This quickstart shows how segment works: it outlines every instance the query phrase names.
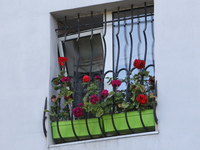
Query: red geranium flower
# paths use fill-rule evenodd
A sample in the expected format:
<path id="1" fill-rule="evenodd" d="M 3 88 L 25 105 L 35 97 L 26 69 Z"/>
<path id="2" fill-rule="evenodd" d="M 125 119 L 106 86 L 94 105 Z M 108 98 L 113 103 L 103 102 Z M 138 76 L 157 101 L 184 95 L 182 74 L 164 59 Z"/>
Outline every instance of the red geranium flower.
<path id="1" fill-rule="evenodd" d="M 149 80 L 150 84 L 154 84 L 155 82 L 155 76 L 152 77 L 151 76 Z"/>
<path id="2" fill-rule="evenodd" d="M 97 80 L 101 81 L 101 77 L 98 75 L 96 75 L 95 78 L 95 80 Z"/>
<path id="3" fill-rule="evenodd" d="M 134 63 L 133 64 L 135 68 L 140 69 L 144 68 L 145 66 L 145 62 L 146 61 L 142 60 L 135 59 Z"/>
<path id="4" fill-rule="evenodd" d="M 77 106 L 83 106 L 85 104 L 81 103 Z"/>
<path id="5" fill-rule="evenodd" d="M 111 85 L 114 87 L 119 87 L 121 85 L 121 81 L 117 79 L 118 80 L 112 80 Z"/>
<path id="6" fill-rule="evenodd" d="M 109 94 L 108 90 L 102 90 L 101 95 L 102 99 L 103 99 L 107 98 Z"/>
<path id="7" fill-rule="evenodd" d="M 87 75 L 86 74 L 83 78 L 83 82 L 89 82 L 90 81 L 90 77 Z"/>
<path id="8" fill-rule="evenodd" d="M 147 102 L 148 101 L 146 95 L 140 94 L 139 95 L 136 100 L 137 101 L 141 104 L 145 105 Z"/>
<path id="9" fill-rule="evenodd" d="M 64 62 L 67 62 L 68 58 L 66 57 L 60 57 L 59 56 L 58 61 L 61 66 L 64 66 Z"/>
<path id="10" fill-rule="evenodd" d="M 68 81 L 69 83 L 71 81 L 69 77 L 63 77 L 62 80 L 62 82 Z"/>
<path id="11" fill-rule="evenodd" d="M 71 95 L 67 97 L 65 94 L 64 98 L 65 100 L 72 99 L 72 96 Z"/>
<path id="12" fill-rule="evenodd" d="M 89 99 L 92 104 L 97 104 L 95 103 L 99 101 L 99 97 L 95 94 L 96 95 L 92 95 L 90 99 Z"/>
<path id="13" fill-rule="evenodd" d="M 73 114 L 76 118 L 82 116 L 83 116 L 83 109 L 79 107 L 77 107 L 73 109 Z"/>

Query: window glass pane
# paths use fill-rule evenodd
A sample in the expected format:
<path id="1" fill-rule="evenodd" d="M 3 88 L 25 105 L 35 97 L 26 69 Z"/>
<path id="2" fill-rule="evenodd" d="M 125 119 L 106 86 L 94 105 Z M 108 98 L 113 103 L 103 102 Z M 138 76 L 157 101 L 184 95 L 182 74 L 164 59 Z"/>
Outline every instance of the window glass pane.
<path id="1" fill-rule="evenodd" d="M 91 56 L 92 56 L 90 41 L 90 36 L 85 37 L 79 39 L 79 50 L 80 51 L 79 55 L 80 55 L 79 59 L 78 72 L 81 73 L 89 73 L 90 71 Z M 67 64 L 68 70 L 70 75 L 73 76 L 75 71 L 76 71 L 76 67 L 78 58 L 78 44 L 76 41 L 76 39 L 73 39 L 65 42 L 65 53 L 68 58 L 68 62 Z M 94 35 L 92 41 L 93 49 L 93 53 L 92 72 L 102 71 L 103 61 L 103 50 L 101 38 L 99 33 L 98 35 Z"/>
<path id="2" fill-rule="evenodd" d="M 147 11 L 148 16 L 147 17 L 147 22 L 146 31 L 145 28 L 145 24 L 144 9 L 141 10 L 144 12 L 142 12 L 138 10 L 134 12 L 133 26 L 133 30 L 131 34 L 133 43 L 132 54 L 132 56 L 130 56 L 131 48 L 131 41 L 130 34 L 129 34 L 131 30 L 131 11 L 119 12 L 120 19 L 128 19 L 120 21 L 120 26 L 118 30 L 118 21 L 114 22 L 113 27 L 114 35 L 113 33 L 114 45 L 114 68 L 116 71 L 118 53 L 119 51 L 119 59 L 118 70 L 122 69 L 123 68 L 129 69 L 129 64 L 131 64 L 131 68 L 134 68 L 133 63 L 135 59 L 137 59 L 144 60 L 145 54 L 145 38 L 143 30 L 144 31 L 145 30 L 147 46 L 146 66 L 151 65 L 153 65 L 153 54 L 154 45 L 153 30 L 153 13 L 152 15 L 153 8 L 148 8 Z M 121 71 L 118 76 L 119 79 L 123 79 L 127 76 L 127 72 L 125 71 Z M 147 69 L 147 71 L 150 71 L 150 75 L 154 77 L 154 70 L 153 66 Z M 118 20 L 118 13 L 114 13 L 114 20 Z M 133 75 L 137 73 L 138 73 L 139 69 L 135 69 L 132 73 Z M 117 34 L 119 30 L 119 49 L 118 47 Z M 127 85 L 123 84 L 120 88 L 121 89 L 125 89 Z M 132 57 L 131 63 L 130 61 L 130 57 Z"/>
<path id="3" fill-rule="evenodd" d="M 75 79 L 76 75 L 78 75 L 77 84 L 77 88 L 78 94 L 75 94 L 76 97 L 74 99 L 76 100 L 74 106 L 75 106 L 81 102 L 82 102 L 82 97 L 84 96 L 84 92 L 82 86 L 81 87 L 82 80 L 82 76 L 86 74 L 89 75 L 90 69 L 90 65 L 92 65 L 92 69 L 91 73 L 101 73 L 103 68 L 103 48 L 102 44 L 101 35 L 99 34 L 95 34 L 97 35 L 93 35 L 92 41 L 93 49 L 93 58 L 92 55 L 92 53 L 90 40 L 90 36 L 88 36 L 80 38 L 79 43 L 79 45 L 76 40 L 76 39 L 69 40 L 64 43 L 65 45 L 65 54 L 68 59 L 67 66 L 68 73 L 69 75 L 74 77 Z M 78 72 L 76 72 L 77 63 L 78 57 L 78 52 L 79 54 L 79 61 L 78 68 Z M 92 64 L 91 62 L 91 58 L 92 56 Z M 78 51 L 78 45 L 79 47 L 79 52 Z M 74 78 L 73 80 L 72 78 L 72 84 L 73 82 Z"/>

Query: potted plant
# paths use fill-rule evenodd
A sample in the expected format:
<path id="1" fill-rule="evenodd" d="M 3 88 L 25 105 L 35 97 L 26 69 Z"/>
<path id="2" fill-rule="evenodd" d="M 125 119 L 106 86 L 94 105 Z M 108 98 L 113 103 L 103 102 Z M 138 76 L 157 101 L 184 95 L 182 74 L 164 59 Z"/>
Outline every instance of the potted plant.
<path id="1" fill-rule="evenodd" d="M 66 78 L 64 68 L 64 63 L 68 61 L 66 57 L 59 57 L 58 61 L 62 67 L 62 69 L 60 73 L 56 79 L 55 77 L 53 81 L 52 81 L 54 85 L 54 89 L 57 90 L 57 96 L 53 95 L 51 98 L 52 103 L 51 110 L 45 110 L 46 112 L 50 112 L 50 116 L 51 122 L 53 139 L 57 142 L 59 142 L 62 140 L 68 141 L 77 140 L 76 136 L 80 139 L 85 139 L 90 138 L 87 128 L 88 124 L 89 131 L 92 136 L 93 137 L 97 137 L 102 136 L 102 132 L 99 126 L 99 119 L 96 117 L 100 117 L 103 113 L 103 109 L 102 109 L 100 104 L 99 103 L 99 97 L 94 93 L 97 93 L 97 88 L 98 86 L 94 83 L 90 82 L 90 77 L 86 75 L 83 77 L 83 81 L 82 85 L 84 86 L 86 91 L 88 91 L 84 98 L 83 103 L 80 103 L 77 107 L 73 108 L 72 105 L 73 101 L 74 101 L 72 97 L 74 90 L 73 92 L 73 87 L 71 85 L 71 79 L 67 76 Z M 61 99 L 65 100 L 65 102 L 63 106 L 61 106 Z M 103 128 L 103 126 L 102 119 L 100 119 L 100 123 Z M 88 118 L 87 120 L 87 125 L 86 123 L 86 117 Z M 73 128 L 74 126 L 74 130 L 73 132 Z M 87 117 L 90 116 L 90 118 Z M 75 135 L 74 133 L 75 130 Z"/>
<path id="2" fill-rule="evenodd" d="M 83 78 L 83 82 L 82 84 L 85 90 L 86 90 L 86 94 L 83 99 L 83 103 L 81 103 L 76 107 L 72 109 L 73 114 L 76 119 L 76 120 L 73 121 L 75 131 L 76 131 L 77 136 L 81 139 L 86 139 L 90 138 L 90 136 L 87 129 L 87 124 L 90 133 L 93 138 L 100 137 L 102 136 L 102 132 L 99 124 L 99 120 L 98 118 L 102 116 L 100 115 L 103 115 L 103 110 L 101 106 L 101 104 L 99 104 L 99 98 L 97 95 L 99 89 L 98 88 L 98 80 L 96 80 L 97 83 L 90 82 L 90 77 L 87 75 L 86 74 Z M 102 128 L 103 126 L 102 119 L 100 118 L 100 122 Z M 86 124 L 86 119 L 84 118 L 87 118 L 87 122 Z"/>
<path id="3" fill-rule="evenodd" d="M 154 93 L 155 88 L 154 83 L 155 85 L 155 77 L 150 76 L 148 71 L 144 71 L 145 63 L 143 60 L 137 60 L 137 58 L 134 62 L 134 67 L 141 70 L 131 78 L 130 79 L 130 87 L 127 92 L 127 90 L 122 90 L 120 91 L 116 89 L 124 82 L 127 82 L 127 78 L 123 79 L 122 81 L 116 78 L 107 78 L 109 79 L 109 83 L 113 86 L 114 91 L 111 91 L 105 100 L 102 105 L 104 105 L 104 113 L 109 115 L 103 115 L 104 130 L 108 135 L 111 134 L 116 134 L 115 128 L 116 128 L 118 133 L 122 134 L 126 133 L 130 133 L 130 130 L 127 124 L 125 116 L 125 110 L 127 113 L 127 118 L 129 125 L 133 132 L 142 132 L 146 130 L 150 131 L 155 130 L 155 123 L 153 111 L 153 103 L 155 98 L 156 98 L 153 93 Z M 143 126 L 141 120 L 142 117 L 143 125 L 144 123 L 145 129 Z M 141 117 L 140 119 L 140 112 L 138 111 L 141 111 Z M 114 129 L 113 123 L 114 122 L 115 127 Z"/>
<path id="4" fill-rule="evenodd" d="M 82 85 L 84 88 L 86 94 L 83 98 L 83 103 L 81 103 L 76 107 L 72 107 L 73 101 L 73 95 L 74 91 L 71 85 L 71 80 L 69 76 L 65 77 L 64 64 L 67 60 L 67 58 L 60 57 L 59 62 L 63 69 L 58 76 L 58 77 L 53 80 L 54 88 L 58 91 L 57 96 L 53 95 L 51 99 L 53 105 L 51 107 L 51 111 L 45 110 L 51 113 L 50 115 L 53 137 L 53 139 L 57 141 L 64 140 L 70 141 L 78 139 L 83 139 L 99 137 L 103 136 L 102 133 L 104 132 L 108 135 L 116 135 L 116 129 L 118 133 L 123 134 L 130 133 L 130 129 L 135 132 L 142 132 L 146 130 L 151 131 L 155 129 L 155 124 L 153 112 L 153 103 L 155 102 L 155 98 L 154 94 L 155 90 L 155 77 L 149 75 L 149 72 L 144 69 L 146 63 L 142 60 L 134 60 L 134 68 L 140 69 L 138 73 L 134 74 L 132 78 L 127 78 L 120 80 L 117 78 L 108 78 L 108 84 L 113 85 L 113 91 L 109 91 L 105 89 L 100 92 L 100 83 L 103 83 L 100 76 L 96 74 L 94 82 L 90 81 L 90 77 L 87 75 L 84 76 Z M 129 89 L 118 90 L 118 89 L 123 82 L 129 83 Z M 64 104 L 65 105 L 61 106 L 61 99 L 65 100 Z"/>

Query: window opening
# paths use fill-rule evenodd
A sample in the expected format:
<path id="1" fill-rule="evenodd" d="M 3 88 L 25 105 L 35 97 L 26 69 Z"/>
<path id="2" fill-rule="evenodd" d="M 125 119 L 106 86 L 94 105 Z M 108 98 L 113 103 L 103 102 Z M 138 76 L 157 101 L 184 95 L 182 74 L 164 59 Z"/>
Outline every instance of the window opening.
<path id="1" fill-rule="evenodd" d="M 66 16 L 64 22 L 60 22 L 64 27 L 57 29 L 59 38 L 59 48 L 60 56 L 65 56 L 69 58 L 69 63 L 66 64 L 67 73 L 72 77 L 73 85 L 75 91 L 73 95 L 77 99 L 73 107 L 76 107 L 78 103 L 80 103 L 84 94 L 80 86 L 82 76 L 87 74 L 93 79 L 95 74 L 100 75 L 101 79 L 100 89 L 102 90 L 105 83 L 104 80 L 107 74 L 112 73 L 114 78 L 118 78 L 118 79 L 126 77 L 127 79 L 126 83 L 121 87 L 128 90 L 130 87 L 130 75 L 136 70 L 133 66 L 133 62 L 135 58 L 144 60 L 146 64 L 144 71 L 150 69 L 153 77 L 154 73 L 154 51 L 153 53 L 154 46 L 153 23 L 153 5 L 147 6 L 145 2 L 143 9 L 142 7 L 134 8 L 131 5 L 131 10 L 120 11 L 118 7 L 118 11 L 113 13 L 112 20 L 107 21 L 106 17 L 107 15 L 106 9 L 104 12 L 104 22 L 102 17 L 99 22 L 98 18 L 95 22 L 93 12 L 91 12 L 90 23 L 82 22 L 79 13 L 77 20 L 69 26 Z M 111 49 L 107 49 L 105 37 L 107 33 L 108 28 L 107 23 L 112 23 L 113 44 L 112 55 L 113 53 L 112 59 L 105 63 L 106 53 Z M 113 98 L 111 113 L 112 124 L 116 134 L 115 135 L 123 134 L 116 129 L 116 123 L 113 116 L 114 102 Z M 91 133 L 88 123 L 89 116 L 86 112 L 85 121 L 88 134 L 91 139 L 96 138 Z M 71 112 L 71 124 L 75 138 L 81 140 L 74 127 L 74 117 Z M 130 133 L 135 133 L 132 129 L 129 123 L 130 123 L 127 116 L 127 111 L 125 107 L 124 115 Z M 139 105 L 139 115 L 141 123 L 144 129 L 148 131 L 143 121 L 143 118 L 141 114 L 141 108 Z M 99 127 L 102 133 L 104 137 L 109 135 L 105 133 L 99 117 L 98 119 L 99 123 Z M 153 110 L 155 122 L 157 123 L 156 110 L 155 112 L 156 104 L 154 98 L 153 105 Z M 66 142 L 60 133 L 60 131 L 57 118 L 57 131 L 62 142 Z M 111 70 L 104 70 L 106 64 L 110 63 L 114 64 Z M 127 93 L 124 101 L 127 103 L 130 95 Z M 143 76 L 140 84 L 144 84 Z M 99 27 L 104 30 L 95 29 L 95 27 Z M 117 88 L 112 88 L 115 93 Z M 58 109 L 57 116 L 58 118 L 59 111 Z M 85 32 L 85 29 L 90 30 Z M 60 100 L 59 102 L 59 108 L 60 106 Z M 155 94 L 156 96 L 156 89 Z"/>

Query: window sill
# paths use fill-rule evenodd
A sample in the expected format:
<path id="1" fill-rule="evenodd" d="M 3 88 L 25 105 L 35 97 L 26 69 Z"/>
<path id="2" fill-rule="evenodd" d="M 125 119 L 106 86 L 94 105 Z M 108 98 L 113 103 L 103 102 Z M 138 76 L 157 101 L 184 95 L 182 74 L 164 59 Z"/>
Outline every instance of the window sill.
<path id="1" fill-rule="evenodd" d="M 115 136 L 103 138 L 95 139 L 80 141 L 78 141 L 67 143 L 53 145 L 49 145 L 49 149 L 52 148 L 61 147 L 63 146 L 74 145 L 87 143 L 94 142 L 105 141 L 109 140 L 118 139 L 132 137 L 142 136 L 153 135 L 159 134 L 159 131 L 153 131 L 151 132 L 147 132 L 135 134 L 131 134 L 125 135 Z"/>

